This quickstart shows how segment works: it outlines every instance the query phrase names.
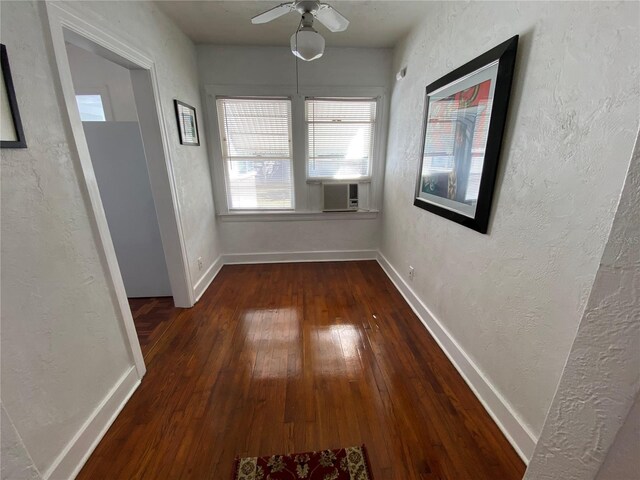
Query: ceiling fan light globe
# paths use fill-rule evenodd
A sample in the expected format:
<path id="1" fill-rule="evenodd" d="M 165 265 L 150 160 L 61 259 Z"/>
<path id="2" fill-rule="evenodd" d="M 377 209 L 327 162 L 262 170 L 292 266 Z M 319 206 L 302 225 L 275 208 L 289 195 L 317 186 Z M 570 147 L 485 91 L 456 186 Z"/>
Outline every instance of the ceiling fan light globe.
<path id="1" fill-rule="evenodd" d="M 325 46 L 325 39 L 318 33 L 312 30 L 301 30 L 291 35 L 291 50 L 294 55 L 306 61 L 311 61 L 319 58 L 323 55 Z"/>

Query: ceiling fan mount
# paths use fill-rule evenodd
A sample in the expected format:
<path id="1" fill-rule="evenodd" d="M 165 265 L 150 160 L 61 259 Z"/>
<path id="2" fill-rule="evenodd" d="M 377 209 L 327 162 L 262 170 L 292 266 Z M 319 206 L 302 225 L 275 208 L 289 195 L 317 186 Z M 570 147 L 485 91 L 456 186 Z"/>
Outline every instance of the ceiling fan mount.
<path id="1" fill-rule="evenodd" d="M 314 15 L 320 8 L 320 2 L 315 0 L 300 0 L 302 1 L 295 2 L 293 7 L 296 11 L 302 15 L 306 13 L 310 13 Z"/>
<path id="2" fill-rule="evenodd" d="M 261 24 L 269 22 L 294 11 L 298 12 L 302 17 L 298 28 L 291 38 L 291 49 L 293 54 L 306 61 L 311 61 L 323 56 L 325 43 L 324 39 L 313 27 L 313 22 L 315 18 L 332 32 L 340 32 L 346 30 L 350 22 L 335 9 L 329 5 L 316 0 L 299 0 L 281 4 L 256 16 L 251 19 L 253 24 Z"/>

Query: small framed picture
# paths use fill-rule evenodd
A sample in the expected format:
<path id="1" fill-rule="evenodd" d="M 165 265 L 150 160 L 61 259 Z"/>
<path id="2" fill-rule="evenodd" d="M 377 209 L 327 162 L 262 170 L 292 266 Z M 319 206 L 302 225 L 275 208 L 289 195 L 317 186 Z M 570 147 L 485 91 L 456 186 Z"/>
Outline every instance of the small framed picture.
<path id="1" fill-rule="evenodd" d="M 0 148 L 25 148 L 27 147 L 18 107 L 6 49 L 5 45 L 0 44 L 0 61 L 2 82 L 0 94 Z"/>
<path id="2" fill-rule="evenodd" d="M 196 146 L 200 145 L 198 127 L 195 108 L 181 101 L 174 99 L 174 103 L 180 139 L 180 144 L 185 145 Z"/>
<path id="3" fill-rule="evenodd" d="M 515 63 L 518 35 L 510 39 L 432 83 L 426 87 L 425 109 L 423 123 L 423 143 L 420 155 L 415 194 L 414 205 L 482 233 L 487 232 L 493 194 Z"/>

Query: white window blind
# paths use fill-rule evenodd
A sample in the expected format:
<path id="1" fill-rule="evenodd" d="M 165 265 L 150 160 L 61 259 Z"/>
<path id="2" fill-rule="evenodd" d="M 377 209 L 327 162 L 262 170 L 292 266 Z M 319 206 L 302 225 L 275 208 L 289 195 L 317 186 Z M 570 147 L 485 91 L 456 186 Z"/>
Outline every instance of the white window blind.
<path id="1" fill-rule="evenodd" d="M 218 98 L 217 103 L 223 159 L 225 166 L 228 203 L 230 209 L 266 210 L 293 209 L 293 184 L 291 132 L 291 101 L 287 98 Z"/>
<path id="2" fill-rule="evenodd" d="M 370 98 L 307 98 L 305 104 L 307 131 L 307 174 L 309 179 L 356 179 L 370 176 L 376 118 L 376 99 Z"/>

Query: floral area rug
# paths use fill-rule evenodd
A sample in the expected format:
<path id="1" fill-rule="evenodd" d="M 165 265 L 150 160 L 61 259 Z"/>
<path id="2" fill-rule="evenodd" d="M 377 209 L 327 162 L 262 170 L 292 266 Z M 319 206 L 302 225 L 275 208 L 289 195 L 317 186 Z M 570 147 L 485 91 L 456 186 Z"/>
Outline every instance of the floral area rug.
<path id="1" fill-rule="evenodd" d="M 276 455 L 260 457 L 249 457 L 236 459 L 235 463 L 233 480 L 373 480 L 370 470 L 365 446 L 361 446 L 315 452 L 309 452 L 287 455 Z"/>

